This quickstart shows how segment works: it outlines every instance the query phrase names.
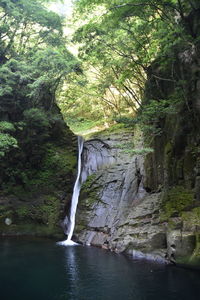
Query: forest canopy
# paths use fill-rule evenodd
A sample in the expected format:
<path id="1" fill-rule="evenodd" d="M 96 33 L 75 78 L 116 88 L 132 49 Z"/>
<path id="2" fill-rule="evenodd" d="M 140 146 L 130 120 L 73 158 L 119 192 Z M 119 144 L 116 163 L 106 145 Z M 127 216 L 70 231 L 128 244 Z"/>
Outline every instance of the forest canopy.
<path id="1" fill-rule="evenodd" d="M 200 2 L 196 0 L 185 1 L 181 0 L 116 0 L 109 1 L 103 0 L 73 0 L 74 7 L 70 27 L 73 32 L 70 46 L 78 48 L 78 58 L 68 50 L 70 37 L 66 33 L 66 19 L 49 9 L 51 1 L 43 0 L 0 0 L 0 140 L 1 176 L 3 181 L 10 179 L 10 172 L 8 166 L 20 160 L 28 161 L 26 170 L 39 167 L 41 160 L 45 155 L 46 151 L 45 145 L 52 138 L 59 136 L 58 131 L 63 122 L 56 105 L 58 103 L 67 123 L 77 127 L 89 127 L 106 123 L 122 122 L 132 126 L 139 121 L 144 131 L 151 135 L 160 134 L 162 120 L 169 114 L 176 111 L 177 106 L 183 106 L 189 113 L 193 113 L 194 99 L 194 89 L 199 70 L 197 65 L 200 39 Z M 16 164 L 13 180 L 23 183 L 26 176 L 22 176 L 23 165 Z M 187 72 L 189 65 L 194 65 L 193 72 Z"/>
<path id="2" fill-rule="evenodd" d="M 46 152 L 45 144 L 55 136 L 60 136 L 61 133 L 55 133 L 55 128 L 61 128 L 62 119 L 55 103 L 55 96 L 58 88 L 71 72 L 77 72 L 80 68 L 78 60 L 68 51 L 65 38 L 63 32 L 64 19 L 52 11 L 48 9 L 48 1 L 42 0 L 0 0 L 0 121 L 0 155 L 1 181 L 13 182 L 13 184 L 23 184 L 27 179 L 24 169 L 32 175 L 30 170 L 38 168 Z"/>
<path id="3" fill-rule="evenodd" d="M 61 93 L 60 98 L 61 107 L 68 118 L 77 118 L 110 120 L 136 116 L 143 106 L 147 97 L 147 81 L 152 80 L 158 95 L 153 95 L 153 100 L 162 99 L 166 102 L 161 103 L 161 110 L 180 100 L 186 101 L 185 96 L 185 83 L 186 79 L 177 68 L 177 61 L 182 59 L 183 62 L 191 61 L 197 50 L 199 42 L 199 16 L 200 4 L 198 0 L 185 1 L 181 0 L 127 0 L 123 1 L 117 0 L 113 1 L 99 0 L 74 0 L 74 29 L 73 42 L 79 46 L 79 58 L 82 62 L 83 74 L 71 74 L 69 81 Z M 167 86 L 174 91 L 170 101 L 166 96 L 165 90 L 162 86 Z M 151 107 L 146 110 L 157 110 L 158 103 L 152 101 Z"/>

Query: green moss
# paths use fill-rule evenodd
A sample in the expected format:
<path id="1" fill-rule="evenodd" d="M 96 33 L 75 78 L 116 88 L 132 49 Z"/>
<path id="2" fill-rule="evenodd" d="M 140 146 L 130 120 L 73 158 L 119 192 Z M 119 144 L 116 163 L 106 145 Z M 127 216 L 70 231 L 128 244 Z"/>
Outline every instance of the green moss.
<path id="1" fill-rule="evenodd" d="M 90 190 L 92 186 L 95 181 L 96 177 L 96 174 L 91 174 L 93 175 L 88 176 L 86 181 L 82 184 L 81 189 L 82 191 L 86 192 L 90 192 Z"/>
<path id="2" fill-rule="evenodd" d="M 137 155 L 144 155 L 149 153 L 153 153 L 154 152 L 153 148 L 147 147 L 148 148 L 133 149 L 128 149 L 124 150 L 125 153 L 129 153 Z"/>
<path id="3" fill-rule="evenodd" d="M 98 202 L 98 198 L 96 192 L 93 192 L 89 194 L 89 198 L 88 196 L 85 201 L 85 205 L 89 207 L 93 205 L 95 202 Z"/>
<path id="4" fill-rule="evenodd" d="M 183 256 L 185 257 L 180 257 L 176 258 L 176 264 L 179 265 L 189 266 L 193 267 L 198 266 L 200 265 L 200 260 L 197 258 L 191 259 L 191 256 Z"/>
<path id="5" fill-rule="evenodd" d="M 164 167 L 166 171 L 168 178 L 168 182 L 170 183 L 174 182 L 175 176 L 176 178 L 175 172 L 176 174 L 176 168 L 174 166 L 174 160 L 173 149 L 173 145 L 169 142 L 165 145 L 164 152 Z"/>
<path id="6" fill-rule="evenodd" d="M 123 133 L 125 129 L 127 131 L 128 130 L 132 132 L 133 130 L 133 128 L 128 128 L 127 130 L 127 127 L 123 124 L 114 124 L 108 128 L 104 129 L 101 133 L 101 134 L 104 133 L 102 134 L 106 133 L 104 134 L 111 133 L 121 133 L 121 132 Z"/>
<path id="7" fill-rule="evenodd" d="M 195 245 L 194 250 L 192 254 L 192 255 L 185 256 L 183 257 L 179 257 L 176 259 L 177 263 L 182 264 L 184 264 L 194 266 L 200 266 L 200 233 L 196 232 L 195 237 Z"/>
<path id="8" fill-rule="evenodd" d="M 133 128 L 127 128 L 123 125 L 125 124 L 114 124 L 112 125 L 108 128 L 105 129 L 105 127 L 103 130 L 93 133 L 89 135 L 87 135 L 87 140 L 93 138 L 99 138 L 97 137 L 104 138 L 102 137 L 107 136 L 109 135 L 110 137 L 110 134 L 120 134 L 121 132 L 122 136 L 125 132 L 133 132 Z"/>
<path id="9" fill-rule="evenodd" d="M 172 148 L 173 148 L 171 143 L 169 141 L 165 146 L 164 153 L 165 151 L 165 155 L 166 155 L 172 152 Z"/>
<path id="10" fill-rule="evenodd" d="M 10 234 L 14 235 L 18 234 L 27 235 L 39 235 L 37 236 L 53 235 L 57 233 L 62 232 L 62 229 L 58 226 L 60 210 L 60 202 L 58 198 L 54 196 L 44 196 L 43 200 L 45 201 L 41 204 L 38 204 L 34 206 L 28 204 L 18 207 L 14 210 L 10 210 L 4 206 L 4 214 L 1 209 L 0 226 L 0 234 Z M 12 220 L 12 224 L 9 226 L 5 225 L 5 218 L 9 216 Z"/>
<path id="11" fill-rule="evenodd" d="M 86 193 L 82 192 L 82 196 L 80 200 L 79 206 L 83 209 L 90 209 L 93 205 L 94 203 L 99 201 L 99 197 L 98 196 L 96 188 L 95 190 L 91 190 L 91 191 Z"/>
<path id="12" fill-rule="evenodd" d="M 57 198 L 53 196 L 47 196 L 45 200 L 45 204 L 39 207 L 38 213 L 40 214 L 43 221 L 45 223 L 50 227 L 48 228 L 53 228 L 57 224 L 59 217 L 59 210 L 60 206 L 59 202 Z"/>
<path id="13" fill-rule="evenodd" d="M 199 236 L 200 236 L 199 234 L 196 234 L 196 243 L 194 251 L 192 255 L 190 256 L 178 257 L 176 260 L 176 261 L 178 264 L 182 264 L 189 265 L 195 267 L 199 267 L 200 265 L 200 240 Z"/>
<path id="14" fill-rule="evenodd" d="M 191 258 L 191 260 L 194 260 L 199 259 L 200 262 L 200 233 L 196 233 L 195 236 L 196 236 L 196 240 L 195 249 L 193 254 Z M 200 223 L 200 220 L 199 221 Z"/>
<path id="15" fill-rule="evenodd" d="M 194 170 L 196 166 L 197 154 L 193 153 L 193 152 L 190 148 L 184 155 L 183 165 L 183 169 L 185 181 L 187 187 L 190 188 L 192 185 L 193 187 L 194 177 Z"/>
<path id="16" fill-rule="evenodd" d="M 48 188 L 48 192 L 51 188 L 52 191 L 56 186 L 56 188 L 65 182 L 65 178 L 69 173 L 74 174 L 73 173 L 76 168 L 77 159 L 73 152 L 57 147 L 50 145 L 44 160 L 43 161 L 41 165 L 41 169 L 36 175 L 33 179 L 32 179 L 27 182 L 32 191 L 37 188 L 43 188 L 47 186 Z"/>
<path id="17" fill-rule="evenodd" d="M 75 153 L 73 149 L 69 149 L 48 143 L 44 146 L 46 149 L 46 154 L 41 162 L 39 169 L 26 169 L 22 172 L 20 172 L 20 177 L 23 178 L 23 184 L 4 184 L 3 188 L 4 194 L 9 194 L 14 195 L 21 199 L 25 200 L 33 195 L 33 193 L 47 193 L 51 192 L 53 193 L 55 189 L 66 188 L 66 178 L 73 177 L 73 174 L 76 169 L 77 159 Z M 17 174 L 12 175 L 17 177 Z M 14 171 L 9 175 L 11 176 Z"/>
<path id="18" fill-rule="evenodd" d="M 44 203 L 33 206 L 27 205 L 21 206 L 16 209 L 15 212 L 16 217 L 15 218 L 15 223 L 19 224 L 28 222 L 28 223 L 32 221 L 35 222 L 47 225 L 50 229 L 54 228 L 57 224 L 59 219 L 60 207 L 60 203 L 58 198 L 54 196 L 44 196 Z"/>
<path id="19" fill-rule="evenodd" d="M 75 154 L 72 150 L 63 148 L 59 146 L 54 146 L 48 143 L 48 149 L 44 158 L 41 162 L 40 170 L 24 170 L 24 185 L 19 185 L 9 186 L 4 190 L 4 194 L 1 196 L 6 198 L 5 194 L 12 195 L 11 200 L 12 200 L 10 206 L 6 205 L 2 205 L 0 209 L 0 226 L 4 226 L 6 217 L 7 218 L 11 218 L 12 222 L 12 227 L 8 226 L 4 227 L 4 233 L 11 232 L 11 234 L 15 234 L 20 228 L 15 230 L 15 226 L 22 226 L 23 231 L 25 224 L 33 224 L 33 227 L 40 225 L 44 225 L 44 235 L 55 231 L 58 226 L 60 214 L 60 191 L 71 192 L 71 187 L 70 180 L 73 180 L 73 173 L 76 168 L 77 159 Z M 32 229 L 37 235 L 36 229 Z M 0 235 L 2 232 L 0 229 Z"/>
<path id="20" fill-rule="evenodd" d="M 176 186 L 165 193 L 163 197 L 162 210 L 161 215 L 161 219 L 167 219 L 167 220 L 171 217 L 175 215 L 181 216 L 181 213 L 185 210 L 190 208 L 193 202 L 194 196 L 194 195 L 193 191 L 183 188 L 185 187 L 180 186 Z"/>
<path id="21" fill-rule="evenodd" d="M 98 186 L 94 186 L 94 184 L 96 180 L 96 174 L 91 174 L 93 175 L 88 176 L 87 180 L 84 183 L 81 188 L 81 194 L 80 201 L 80 205 L 85 206 L 88 208 L 92 206 L 94 203 L 99 201 L 98 192 L 99 188 Z"/>
<path id="22" fill-rule="evenodd" d="M 120 148 L 118 149 L 131 150 L 134 148 L 134 142 L 132 141 L 133 142 L 120 143 L 115 145 L 115 147 Z"/>
<path id="23" fill-rule="evenodd" d="M 76 229 L 76 233 L 82 232 L 86 227 L 85 225 L 81 224 L 76 224 L 75 231 Z"/>
<path id="24" fill-rule="evenodd" d="M 77 135 L 84 135 L 89 131 L 95 128 L 95 127 L 99 127 L 101 128 L 103 126 L 104 120 L 90 120 L 82 118 L 70 118 L 72 119 L 66 118 L 66 122 L 69 125 L 71 130 Z"/>
<path id="25" fill-rule="evenodd" d="M 16 213 L 18 217 L 20 220 L 25 220 L 23 219 L 29 217 L 30 211 L 28 207 L 29 206 L 20 206 L 20 207 L 16 209 Z"/>
<path id="26" fill-rule="evenodd" d="M 61 238 L 63 237 L 63 233 L 61 229 L 62 228 L 57 227 L 51 228 L 48 226 L 41 224 L 29 223 L 26 223 L 22 224 L 12 224 L 9 226 L 8 226 L 4 224 L 0 224 L 0 234 L 11 236 L 21 235 L 46 237 L 48 236 L 50 237 Z"/>
<path id="27" fill-rule="evenodd" d="M 4 223 L 6 218 L 11 218 L 12 220 L 13 215 L 13 211 L 10 206 L 1 206 L 0 209 L 0 223 Z"/>
<path id="28" fill-rule="evenodd" d="M 9 187 L 6 191 L 7 193 L 15 196 L 20 199 L 27 200 L 25 199 L 30 198 L 32 194 L 30 190 L 27 190 L 26 187 L 20 185 L 18 186 L 13 186 Z M 33 192 L 34 192 L 34 188 L 32 191 Z M 36 190 L 36 187 L 35 188 Z"/>
<path id="29" fill-rule="evenodd" d="M 195 227 L 195 228 L 199 226 L 200 228 L 200 207 L 195 207 L 197 208 L 193 208 L 191 211 L 187 212 L 183 212 L 181 215 L 182 218 L 185 223 L 191 228 L 191 227 Z"/>

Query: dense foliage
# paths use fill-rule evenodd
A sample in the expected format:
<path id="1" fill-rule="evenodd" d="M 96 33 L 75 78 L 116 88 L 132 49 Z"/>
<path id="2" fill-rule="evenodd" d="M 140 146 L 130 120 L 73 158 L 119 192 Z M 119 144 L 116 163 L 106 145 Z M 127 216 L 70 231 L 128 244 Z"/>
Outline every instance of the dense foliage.
<path id="1" fill-rule="evenodd" d="M 74 0 L 74 28 L 73 42 L 79 46 L 79 58 L 82 64 L 80 69 L 78 61 L 66 48 L 66 41 L 63 35 L 64 19 L 46 8 L 48 0 L 0 0 L 0 121 L 0 141 L 1 177 L 2 183 L 11 181 L 12 184 L 25 184 L 32 175 L 30 170 L 39 168 L 42 160 L 46 154 L 46 146 L 53 138 L 57 143 L 62 136 L 62 121 L 59 116 L 55 102 L 56 95 L 63 113 L 72 124 L 77 118 L 80 125 L 86 127 L 112 120 L 119 122 L 126 122 L 130 127 L 139 121 L 145 131 L 150 135 L 161 134 L 163 119 L 182 105 L 190 112 L 193 110 L 194 87 L 199 76 L 197 64 L 199 50 L 200 22 L 200 4 L 198 0 L 185 1 L 181 0 L 126 0 L 122 2 L 118 0 L 109 1 L 103 0 Z M 185 72 L 191 64 L 195 66 L 193 72 Z M 11 168 L 13 176 L 9 176 Z"/>
<path id="2" fill-rule="evenodd" d="M 50 146 L 48 143 L 53 140 L 56 143 L 60 143 L 65 136 L 63 132 L 64 124 L 57 107 L 55 104 L 55 94 L 60 84 L 65 80 L 69 73 L 79 70 L 78 62 L 66 48 L 65 40 L 62 33 L 63 23 L 63 19 L 59 16 L 45 7 L 47 1 L 43 0 L 0 0 L 0 121 L 0 183 L 4 189 L 10 186 L 19 185 L 28 186 L 29 181 L 33 179 L 37 170 L 41 169 L 41 164 Z"/>
<path id="3" fill-rule="evenodd" d="M 84 73 L 71 77 L 69 87 L 61 94 L 68 98 L 67 105 L 61 99 L 63 111 L 67 111 L 68 115 L 86 118 L 103 118 L 118 118 L 126 116 L 134 117 L 140 108 L 145 102 L 145 97 L 161 103 L 161 110 L 180 101 L 184 101 L 189 106 L 186 91 L 186 83 L 188 79 L 183 68 L 178 68 L 176 64 L 192 63 L 198 51 L 199 37 L 200 2 L 196 0 L 185 1 L 181 0 L 127 0 L 123 1 L 117 0 L 110 1 L 102 0 L 80 0 L 75 2 L 74 20 L 77 28 L 72 41 L 79 44 L 79 56 L 83 63 Z M 151 82 L 154 92 L 149 91 L 148 95 L 147 80 Z M 151 107 L 146 109 L 147 112 L 153 108 L 152 102 Z M 159 105 L 155 104 L 154 112 Z M 159 118 L 159 111 L 157 117 Z"/>

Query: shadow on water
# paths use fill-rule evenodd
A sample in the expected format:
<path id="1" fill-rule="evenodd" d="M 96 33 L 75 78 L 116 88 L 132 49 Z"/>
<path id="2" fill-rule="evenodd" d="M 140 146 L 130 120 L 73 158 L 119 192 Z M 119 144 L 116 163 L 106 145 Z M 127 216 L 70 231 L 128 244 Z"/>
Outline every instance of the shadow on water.
<path id="1" fill-rule="evenodd" d="M 196 271 L 180 269 L 172 266 L 166 266 L 139 261 L 135 261 L 122 255 L 91 247 L 77 246 L 70 246 L 66 247 L 57 245 L 51 240 L 7 239 L 0 239 L 0 300 L 41 300 L 65 299 L 70 300 L 167 300 L 175 299 L 176 300 L 195 300 L 199 299 L 200 291 L 200 272 Z"/>

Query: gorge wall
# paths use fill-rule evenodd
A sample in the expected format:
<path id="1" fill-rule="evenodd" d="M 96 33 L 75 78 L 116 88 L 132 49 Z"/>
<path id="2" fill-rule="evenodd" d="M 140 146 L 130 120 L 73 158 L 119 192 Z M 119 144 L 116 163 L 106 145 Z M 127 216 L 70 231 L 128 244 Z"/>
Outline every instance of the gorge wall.
<path id="1" fill-rule="evenodd" d="M 153 152 L 145 153 L 145 149 L 134 130 L 116 134 L 105 134 L 98 136 L 107 146 L 109 155 L 115 159 L 89 177 L 83 187 L 77 215 L 76 237 L 80 242 L 98 246 L 118 252 L 126 252 L 134 256 L 186 264 L 200 264 L 200 147 L 200 136 L 199 132 L 200 120 L 199 106 L 200 100 L 200 80 L 199 76 L 200 64 L 199 45 L 195 47 L 191 46 L 187 51 L 177 53 L 175 61 L 167 63 L 164 70 L 159 67 L 159 61 L 153 63 L 149 71 L 144 105 L 148 105 L 153 99 L 159 103 L 163 98 L 171 102 L 171 110 L 158 117 L 155 124 L 150 119 L 149 123 L 156 127 L 158 133 L 151 136 L 144 135 L 144 141 L 148 140 Z M 184 90 L 177 92 L 177 87 L 174 83 L 176 79 L 168 80 L 161 80 L 170 77 L 172 63 L 175 69 L 174 73 L 185 82 Z M 129 148 L 134 149 L 131 153 Z"/>
<path id="2" fill-rule="evenodd" d="M 41 114 L 37 117 L 32 110 L 31 120 L 17 137 L 19 143 L 19 147 L 10 151 L 6 156 L 0 159 L 1 172 L 0 181 L 0 236 L 32 235 L 35 236 L 53 236 L 59 238 L 63 238 L 63 230 L 61 224 L 61 220 L 63 220 L 69 207 L 76 174 L 76 170 L 77 160 L 76 156 L 77 152 L 77 138 L 70 130 L 63 121 L 62 116 L 56 105 L 54 105 L 54 109 L 49 114 L 47 125 L 42 127 L 41 122 Z"/>
<path id="3" fill-rule="evenodd" d="M 159 184 L 154 187 L 148 183 L 153 181 L 152 173 L 155 166 L 151 161 L 155 156 L 155 152 L 146 154 L 143 146 L 140 132 L 137 130 L 134 134 L 130 131 L 124 131 L 123 133 L 109 134 L 104 133 L 98 140 L 94 139 L 90 141 L 86 141 L 83 160 L 86 165 L 90 166 L 87 153 L 90 151 L 90 157 L 93 157 L 93 167 L 95 160 L 101 160 L 101 151 L 103 152 L 103 156 L 107 158 L 107 162 L 102 167 L 101 165 L 92 172 L 82 187 L 76 219 L 75 235 L 78 241 L 82 243 L 96 246 L 118 252 L 125 252 L 136 257 L 146 258 L 158 261 L 164 261 L 192 263 L 198 258 L 198 225 L 199 211 L 195 203 L 193 190 L 189 186 L 185 186 L 180 184 L 167 189 Z M 130 145 L 132 148 L 134 143 L 135 153 L 129 150 Z"/>

